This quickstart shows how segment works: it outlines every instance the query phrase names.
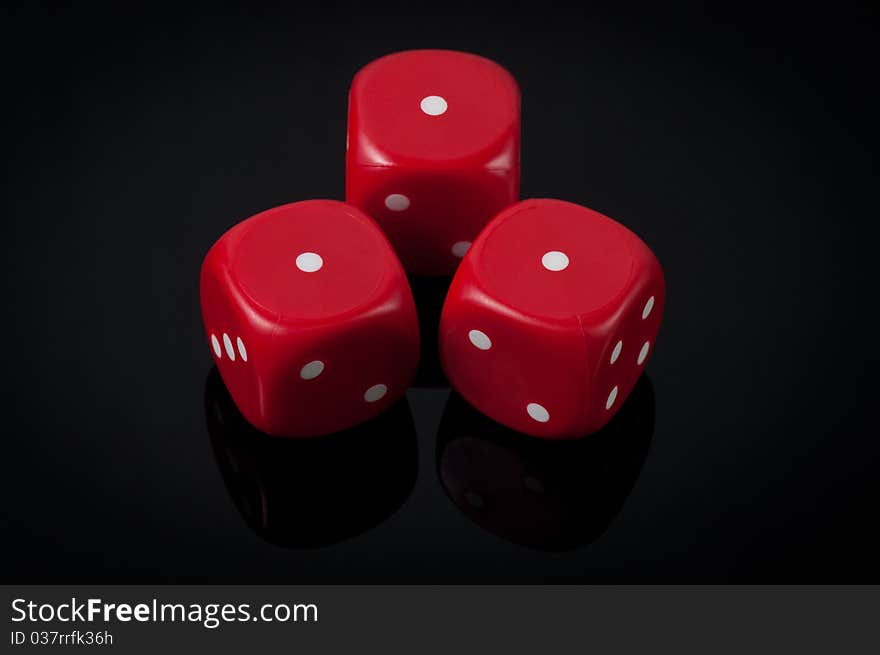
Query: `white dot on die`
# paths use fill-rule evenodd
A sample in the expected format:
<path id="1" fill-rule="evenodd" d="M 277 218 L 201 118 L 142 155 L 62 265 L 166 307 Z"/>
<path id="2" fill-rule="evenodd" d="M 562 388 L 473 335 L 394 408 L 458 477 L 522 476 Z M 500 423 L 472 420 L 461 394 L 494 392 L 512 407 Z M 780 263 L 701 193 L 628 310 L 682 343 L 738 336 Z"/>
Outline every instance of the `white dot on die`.
<path id="1" fill-rule="evenodd" d="M 452 253 L 457 257 L 462 258 L 466 254 L 469 249 L 471 245 L 471 241 L 460 241 L 453 244 L 451 249 Z"/>
<path id="2" fill-rule="evenodd" d="M 648 354 L 650 346 L 650 342 L 646 341 L 643 345 L 638 355 L 637 364 L 640 365 L 644 362 Z"/>
<path id="3" fill-rule="evenodd" d="M 483 509 L 485 506 L 485 502 L 481 496 L 477 493 L 469 490 L 464 492 L 463 496 L 467 503 L 476 509 Z"/>
<path id="4" fill-rule="evenodd" d="M 477 348 L 481 350 L 487 350 L 491 348 L 492 344 L 491 339 L 483 332 L 477 329 L 473 329 L 468 332 L 468 337 L 471 343 Z"/>
<path id="5" fill-rule="evenodd" d="M 215 354 L 218 358 L 222 358 L 222 353 L 220 344 L 215 334 L 211 334 L 210 338 L 213 350 Z"/>
<path id="6" fill-rule="evenodd" d="M 312 252 L 304 252 L 297 256 L 296 261 L 296 265 L 301 271 L 309 273 L 315 272 L 322 268 L 323 264 L 323 260 L 320 255 Z"/>
<path id="7" fill-rule="evenodd" d="M 376 402 L 386 395 L 388 389 L 386 385 L 382 384 L 376 384 L 367 389 L 364 395 L 364 400 L 367 402 Z"/>
<path id="8" fill-rule="evenodd" d="M 623 343 L 620 339 L 615 346 L 612 352 L 610 359 L 610 364 L 614 364 L 620 356 L 622 349 Z"/>
<path id="9" fill-rule="evenodd" d="M 537 403 L 529 403 L 526 408 L 529 416 L 535 421 L 543 423 L 549 421 L 549 412 L 541 405 Z"/>
<path id="10" fill-rule="evenodd" d="M 400 212 L 408 209 L 410 205 L 410 201 L 408 197 L 402 194 L 395 193 L 388 195 L 385 199 L 385 206 L 390 210 Z"/>
<path id="11" fill-rule="evenodd" d="M 238 351 L 243 361 L 247 362 L 248 357 L 247 356 L 247 352 L 244 344 L 241 338 L 239 336 L 237 339 L 237 345 Z"/>
<path id="12" fill-rule="evenodd" d="M 222 334 L 223 343 L 226 351 L 226 353 L 230 360 L 235 361 L 235 354 L 231 340 L 227 333 Z"/>
<path id="13" fill-rule="evenodd" d="M 618 387 L 614 386 L 609 395 L 606 402 L 606 410 L 610 409 L 614 403 L 618 394 Z"/>
<path id="14" fill-rule="evenodd" d="M 647 318 L 651 312 L 654 305 L 655 300 L 654 296 L 651 296 L 646 303 L 643 310 L 642 315 L 643 320 Z"/>
<path id="15" fill-rule="evenodd" d="M 305 380 L 310 380 L 319 376 L 324 371 L 324 363 L 319 360 L 315 360 L 308 363 L 301 368 L 300 377 Z"/>
<path id="16" fill-rule="evenodd" d="M 542 264 L 547 270 L 554 271 L 561 271 L 568 267 L 569 263 L 569 259 L 567 255 L 560 251 L 549 251 L 542 256 Z"/>
<path id="17" fill-rule="evenodd" d="M 444 114 L 448 108 L 448 103 L 443 97 L 432 95 L 431 96 L 427 96 L 420 101 L 420 109 L 426 114 L 432 116 L 438 116 Z"/>
<path id="18" fill-rule="evenodd" d="M 533 476 L 529 475 L 524 475 L 522 479 L 524 487 L 533 493 L 538 494 L 544 494 L 546 490 L 543 484 L 540 480 Z"/>

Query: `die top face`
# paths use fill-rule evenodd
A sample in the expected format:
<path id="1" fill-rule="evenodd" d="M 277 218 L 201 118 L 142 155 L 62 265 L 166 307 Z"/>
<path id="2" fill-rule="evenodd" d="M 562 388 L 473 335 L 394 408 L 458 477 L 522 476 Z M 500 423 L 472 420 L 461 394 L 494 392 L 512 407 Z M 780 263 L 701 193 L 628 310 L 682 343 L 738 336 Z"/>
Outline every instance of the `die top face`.
<path id="1" fill-rule="evenodd" d="M 558 200 L 540 199 L 520 202 L 499 214 L 486 228 L 469 253 L 469 259 L 474 262 L 475 274 L 489 295 L 525 314 L 560 321 L 615 312 L 639 272 L 643 251 L 648 250 L 635 235 L 617 222 L 585 207 Z"/>
<path id="2" fill-rule="evenodd" d="M 413 50 L 388 55 L 369 64 L 355 76 L 349 95 L 349 159 L 361 165 L 374 166 L 439 167 L 445 163 L 457 166 L 509 169 L 518 165 L 519 119 L 519 89 L 514 79 L 504 68 L 489 60 L 472 54 L 443 50 Z"/>
<path id="3" fill-rule="evenodd" d="M 400 265 L 387 241 L 373 221 L 355 208 L 336 201 L 314 200 L 289 204 L 257 214 L 232 229 L 219 241 L 226 246 L 225 267 L 233 271 L 238 290 L 247 298 L 249 304 L 262 309 L 279 323 L 327 319 L 356 311 L 370 302 L 393 275 L 403 275 Z"/>

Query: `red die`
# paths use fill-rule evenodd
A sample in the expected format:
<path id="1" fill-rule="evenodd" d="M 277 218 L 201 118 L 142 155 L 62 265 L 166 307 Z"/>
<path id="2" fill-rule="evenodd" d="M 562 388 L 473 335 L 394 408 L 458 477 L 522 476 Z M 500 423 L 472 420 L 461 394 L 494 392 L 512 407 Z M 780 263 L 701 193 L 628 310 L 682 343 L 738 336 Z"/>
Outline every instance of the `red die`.
<path id="1" fill-rule="evenodd" d="M 657 334 L 664 303 L 664 278 L 658 262 L 646 245 L 624 226 L 596 212 L 571 203 L 547 199 L 522 201 L 497 215 L 477 239 L 455 275 L 440 320 L 440 350 L 442 363 L 450 383 L 475 407 L 493 419 L 513 429 L 544 438 L 571 438 L 594 432 L 606 424 L 622 404 L 640 376 Z"/>
<path id="2" fill-rule="evenodd" d="M 200 291 L 204 326 L 222 378 L 239 410 L 252 425 L 274 436 L 310 436 L 342 430 L 374 416 L 403 394 L 416 370 L 419 348 L 419 332 L 414 303 L 402 268 L 389 243 L 372 220 L 357 209 L 336 201 L 314 200 L 285 205 L 255 215 L 227 231 L 209 251 L 201 268 Z"/>
<path id="3" fill-rule="evenodd" d="M 508 72 L 492 61 L 467 53 L 439 50 L 417 50 L 388 55 L 369 64 L 356 75 L 350 89 L 346 167 L 346 200 L 376 218 L 388 236 L 409 273 L 420 275 L 447 275 L 453 273 L 470 244 L 491 217 L 518 199 L 519 179 L 520 102 L 517 84 Z"/>

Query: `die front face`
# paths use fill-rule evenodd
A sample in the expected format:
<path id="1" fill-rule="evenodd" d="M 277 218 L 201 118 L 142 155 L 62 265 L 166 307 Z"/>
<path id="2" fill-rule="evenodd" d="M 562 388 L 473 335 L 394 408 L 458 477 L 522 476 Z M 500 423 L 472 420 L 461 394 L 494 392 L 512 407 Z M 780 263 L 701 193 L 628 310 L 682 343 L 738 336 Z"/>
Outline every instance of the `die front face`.
<path id="1" fill-rule="evenodd" d="M 576 434 L 580 431 L 582 406 L 580 395 L 572 390 L 584 388 L 586 383 L 584 366 L 587 350 L 575 318 L 551 320 L 526 314 L 500 302 L 486 291 L 473 265 L 475 260 L 467 255 L 453 280 L 442 312 L 439 333 L 439 347 L 442 367 L 451 385 L 475 407 L 492 419 L 515 430 L 548 438 Z"/>
<path id="2" fill-rule="evenodd" d="M 514 430 L 547 438 L 571 438 L 597 431 L 611 419 L 637 381 L 652 350 L 659 325 L 665 296 L 662 272 L 653 254 L 637 236 L 608 217 L 574 204 L 553 200 L 526 200 L 500 213 L 476 240 L 456 273 L 441 317 L 440 348 L 443 367 L 452 385 L 477 409 Z"/>
<path id="3" fill-rule="evenodd" d="M 415 371 L 418 359 L 419 339 L 415 309 L 402 267 L 379 228 L 358 209 L 333 201 L 305 201 L 276 208 L 254 216 L 229 230 L 210 250 L 202 266 L 200 282 L 203 320 L 216 365 L 238 408 L 250 423 L 268 434 L 282 436 L 312 436 L 342 430 L 376 415 L 402 394 Z"/>
<path id="4" fill-rule="evenodd" d="M 492 61 L 466 53 L 438 50 L 421 50 L 396 53 L 372 62 L 357 74 L 350 89 L 346 170 L 346 199 L 375 218 L 389 237 L 408 273 L 419 275 L 451 275 L 477 234 L 494 215 L 517 199 L 519 191 L 519 150 L 520 134 L 519 91 L 513 76 Z"/>

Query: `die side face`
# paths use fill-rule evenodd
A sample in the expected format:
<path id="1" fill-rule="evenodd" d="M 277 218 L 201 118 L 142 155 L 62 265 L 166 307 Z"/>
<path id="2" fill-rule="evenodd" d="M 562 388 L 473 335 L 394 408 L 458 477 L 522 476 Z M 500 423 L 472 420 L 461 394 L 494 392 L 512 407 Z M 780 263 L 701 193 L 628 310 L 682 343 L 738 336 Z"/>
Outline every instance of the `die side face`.
<path id="1" fill-rule="evenodd" d="M 396 167 L 363 167 L 348 177 L 347 199 L 353 204 L 362 208 L 368 215 L 376 217 L 408 272 L 414 275 L 449 274 L 456 269 L 462 258 L 489 218 L 516 199 L 518 192 L 515 177 L 484 169 L 428 173 Z"/>
<path id="2" fill-rule="evenodd" d="M 267 433 L 280 436 L 312 436 L 344 429 L 376 414 L 402 394 L 418 359 L 418 331 L 414 305 L 400 264 L 380 230 L 360 211 L 336 201 L 308 201 L 279 207 L 254 216 L 226 233 L 210 251 L 203 266 L 202 303 L 206 330 L 211 333 L 222 315 L 233 314 L 249 335 L 247 362 L 217 359 L 218 369 L 237 406 L 252 425 Z M 382 358 L 382 349 L 365 347 L 366 343 L 394 339 L 399 352 L 397 358 Z M 247 376 L 229 368 L 237 362 L 250 370 Z"/>
<path id="3" fill-rule="evenodd" d="M 440 327 L 440 349 L 443 368 L 452 385 L 473 405 L 492 419 L 517 431 L 548 438 L 579 435 L 583 422 L 583 398 L 587 377 L 584 363 L 587 356 L 585 345 L 576 317 L 552 321 L 525 315 L 485 293 L 480 279 L 476 276 L 469 256 L 456 275 L 444 306 Z"/>
<path id="4" fill-rule="evenodd" d="M 618 310 L 611 319 L 591 326 L 592 332 L 587 338 L 592 338 L 594 344 L 593 351 L 599 354 L 592 366 L 592 388 L 596 390 L 588 400 L 590 406 L 587 432 L 594 432 L 605 426 L 627 399 L 642 374 L 653 351 L 659 329 L 665 302 L 665 284 L 662 271 L 656 259 L 643 243 L 633 247 L 637 255 L 632 282 Z"/>
<path id="5" fill-rule="evenodd" d="M 290 344 L 274 374 L 272 386 L 277 423 L 281 425 L 295 425 L 304 436 L 335 432 L 360 423 L 380 413 L 402 395 L 414 375 L 418 363 L 419 337 L 414 305 L 402 279 L 401 285 L 390 288 L 373 302 L 368 310 L 345 321 L 332 320 L 319 329 L 311 330 L 304 336 L 300 327 L 288 326 L 278 333 L 277 338 Z"/>
<path id="6" fill-rule="evenodd" d="M 533 435 L 555 438 L 576 437 L 602 428 L 620 407 L 642 371 L 656 334 L 663 303 L 663 276 L 653 254 L 635 235 L 619 224 L 591 210 L 558 200 L 523 201 L 498 215 L 476 242 L 456 275 L 441 327 L 441 340 L 450 347 L 443 355 L 453 385 L 478 408 L 510 428 Z M 465 324 L 482 320 L 505 337 L 505 346 L 494 355 L 505 364 L 493 363 L 490 371 L 481 371 L 473 355 L 457 347 Z M 513 379 L 522 380 L 516 394 L 547 398 L 529 406 L 528 419 L 501 404 L 497 393 Z M 653 296 L 651 309 L 643 320 L 640 313 Z M 520 369 L 515 376 L 508 370 Z"/>
<path id="7" fill-rule="evenodd" d="M 410 274 L 450 274 L 458 265 L 461 253 L 493 215 L 516 200 L 519 190 L 519 91 L 513 77 L 494 62 L 470 54 L 438 50 L 401 52 L 378 59 L 357 73 L 350 90 L 346 182 L 346 199 L 374 217 L 386 232 Z"/>
<path id="8" fill-rule="evenodd" d="M 263 320 L 250 320 L 246 308 L 234 301 L 225 284 L 222 261 L 225 248 L 221 247 L 212 250 L 206 258 L 200 274 L 200 293 L 203 322 L 211 355 L 220 374 L 229 389 L 236 389 L 236 401 L 242 413 L 251 423 L 258 424 L 262 422 L 261 408 L 264 404 L 263 390 L 256 364 L 265 358 L 258 344 L 273 324 L 271 317 L 262 316 Z"/>

